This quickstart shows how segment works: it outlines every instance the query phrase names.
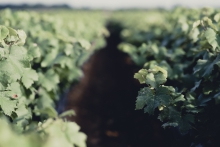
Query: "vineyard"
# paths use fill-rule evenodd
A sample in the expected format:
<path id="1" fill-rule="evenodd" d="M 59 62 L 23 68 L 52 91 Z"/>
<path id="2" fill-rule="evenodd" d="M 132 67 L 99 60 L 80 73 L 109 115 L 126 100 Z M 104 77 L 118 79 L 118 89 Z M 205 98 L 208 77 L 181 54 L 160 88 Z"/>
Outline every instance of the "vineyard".
<path id="1" fill-rule="evenodd" d="M 219 146 L 220 119 L 216 116 L 220 115 L 220 78 L 219 74 L 220 68 L 220 38 L 219 34 L 220 20 L 219 10 L 210 8 L 196 9 L 190 9 L 177 7 L 171 10 L 124 10 L 118 11 L 84 10 L 15 10 L 5 9 L 0 11 L 0 129 L 0 147 L 12 147 L 16 146 L 29 147 L 107 147 L 188 147 L 212 147 Z"/>

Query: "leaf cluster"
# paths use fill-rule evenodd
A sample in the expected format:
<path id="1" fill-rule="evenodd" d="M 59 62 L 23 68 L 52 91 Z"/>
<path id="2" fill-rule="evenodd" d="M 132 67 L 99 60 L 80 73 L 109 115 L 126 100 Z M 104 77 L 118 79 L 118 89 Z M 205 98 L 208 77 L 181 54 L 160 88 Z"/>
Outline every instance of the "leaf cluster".
<path id="1" fill-rule="evenodd" d="M 51 11 L 40 13 L 42 12 L 12 11 L 7 9 L 0 11 L 0 40 L 0 115 L 9 119 L 8 124 L 10 124 L 8 127 L 3 124 L 6 129 L 12 128 L 12 131 L 9 130 L 11 138 L 18 138 L 14 145 L 7 140 L 0 145 L 1 146 L 32 146 L 43 146 L 47 147 L 62 146 L 80 146 L 84 147 L 86 138 L 85 134 L 79 132 L 79 126 L 71 122 L 67 122 L 61 118 L 73 113 L 68 112 L 58 115 L 56 108 L 56 104 L 61 94 L 69 88 L 73 82 L 78 80 L 83 74 L 81 68 L 83 64 L 95 50 L 99 49 L 105 45 L 104 37 L 109 35 L 105 27 L 104 17 L 96 12 L 92 13 L 93 17 L 89 17 L 85 12 L 73 13 L 73 15 L 68 15 L 73 12 L 61 11 L 59 15 Z M 33 133 L 33 137 L 25 138 Z M 16 133 L 22 133 L 20 138 Z M 21 144 L 17 142 L 22 139 Z M 19 30 L 21 28 L 24 30 Z"/>
<path id="2" fill-rule="evenodd" d="M 141 84 L 147 84 L 147 86 L 139 91 L 136 103 L 136 109 L 141 109 L 150 114 L 154 114 L 155 110 L 159 111 L 158 115 L 158 119 L 164 122 L 163 127 L 173 126 L 178 127 L 181 132 L 185 134 L 189 131 L 192 136 L 197 136 L 194 141 L 202 142 L 206 144 L 211 141 L 208 138 L 216 139 L 219 126 L 215 124 L 220 120 L 211 114 L 218 111 L 220 94 L 219 93 L 219 76 L 220 66 L 219 62 L 220 57 L 219 52 L 220 46 L 219 30 L 220 24 L 219 20 L 220 16 L 217 9 L 207 8 L 197 10 L 178 7 L 168 11 L 164 10 L 158 11 L 151 10 L 149 13 L 144 11 L 130 12 L 129 17 L 122 16 L 124 12 L 117 12 L 115 16 L 115 21 L 120 21 L 124 28 L 121 33 L 122 42 L 118 47 L 121 51 L 128 53 L 135 63 L 142 68 L 139 72 L 134 75 L 134 78 L 138 79 Z M 167 72 L 167 78 L 165 73 L 157 70 L 158 66 Z"/>

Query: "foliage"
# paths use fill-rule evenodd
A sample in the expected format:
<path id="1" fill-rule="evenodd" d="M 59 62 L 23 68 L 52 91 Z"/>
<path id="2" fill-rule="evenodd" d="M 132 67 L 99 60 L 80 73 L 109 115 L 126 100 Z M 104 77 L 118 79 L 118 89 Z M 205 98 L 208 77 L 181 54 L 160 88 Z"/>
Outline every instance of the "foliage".
<path id="1" fill-rule="evenodd" d="M 183 135 L 188 133 L 194 136 L 194 142 L 201 142 L 205 145 L 216 142 L 218 137 L 219 127 L 217 125 L 220 121 L 214 114 L 218 114 L 219 108 L 219 74 L 220 68 L 219 64 L 220 60 L 219 49 L 220 42 L 219 33 L 219 15 L 218 11 L 210 8 L 199 9 L 201 10 L 180 8 L 178 7 L 172 10 L 145 11 L 129 12 L 129 17 L 123 16 L 125 12 L 117 12 L 114 19 L 120 22 L 123 27 L 121 34 L 123 42 L 117 47 L 121 50 L 129 54 L 135 63 L 139 66 L 143 68 L 133 76 L 142 84 L 147 84 L 147 87 L 141 89 L 138 94 L 136 102 L 136 109 L 144 109 L 144 113 L 154 114 L 158 114 L 158 119 L 165 124 L 161 125 L 165 128 L 171 126 L 177 127 Z"/>
<path id="2" fill-rule="evenodd" d="M 1 135 L 0 142 L 0 146 L 5 147 L 5 146 L 10 147 L 16 146 L 29 147 L 31 146 L 36 147 L 57 147 L 62 146 L 71 147 L 75 146 L 84 147 L 86 146 L 85 142 L 86 138 L 86 134 L 79 132 L 79 127 L 76 123 L 72 122 L 66 122 L 61 119 L 62 118 L 53 119 L 49 119 L 43 123 L 39 123 L 36 127 L 30 126 L 25 134 L 18 134 L 9 124 L 5 119 L 1 118 L 0 121 L 1 130 L 0 137 Z"/>
<path id="3" fill-rule="evenodd" d="M 48 100 L 39 97 L 38 104 L 34 98 L 35 93 L 36 89 L 33 86 L 34 82 L 36 82 L 40 76 L 31 66 L 31 61 L 35 58 L 40 57 L 39 49 L 35 48 L 27 49 L 22 46 L 25 42 L 26 36 L 25 32 L 21 30 L 15 30 L 9 27 L 1 25 L 1 34 L 0 38 L 1 38 L 0 44 L 1 48 L 0 73 L 0 87 L 1 85 L 0 94 L 0 98 L 1 116 L 6 116 L 12 120 L 11 127 L 3 118 L 0 120 L 1 128 L 1 141 L 0 146 L 38 146 L 53 147 L 59 145 L 71 146 L 75 145 L 84 147 L 86 138 L 85 134 L 79 132 L 79 126 L 72 122 L 66 122 L 61 118 L 50 104 L 52 100 L 48 96 Z M 46 115 L 50 117 L 42 123 L 38 123 L 38 125 L 32 121 L 31 121 L 33 113 L 38 113 L 42 115 Z M 31 110 L 30 104 L 36 104 L 35 110 Z M 66 113 L 60 116 L 65 116 L 72 113 L 70 112 Z M 26 133 L 21 136 L 16 133 Z M 31 93 L 29 96 L 27 93 L 29 90 Z M 10 128 L 13 127 L 15 131 Z M 39 142 L 42 143 L 40 146 Z"/>
<path id="4" fill-rule="evenodd" d="M 105 45 L 104 36 L 108 36 L 108 32 L 105 28 L 104 18 L 100 14 L 95 12 L 91 14 L 95 19 L 82 12 L 74 13 L 70 16 L 70 12 L 61 11 L 58 16 L 54 11 L 40 12 L 12 11 L 7 9 L 0 12 L 0 41 L 0 112 L 2 117 L 8 119 L 7 123 L 2 120 L 1 124 L 3 129 L 1 137 L 8 130 L 8 138 L 1 138 L 1 146 L 41 146 L 45 147 L 66 146 L 77 146 L 82 147 L 86 146 L 85 142 L 86 138 L 85 134 L 79 132 L 79 126 L 73 122 L 68 122 L 61 118 L 73 113 L 70 111 L 59 115 L 55 106 L 60 95 L 69 88 L 72 83 L 77 80 L 83 75 L 81 67 L 93 52 Z M 9 138 L 16 140 L 11 142 Z M 18 30 L 21 28 L 26 31 Z M 90 21 L 93 23 L 88 23 Z M 88 27 L 91 29 L 86 29 Z"/>
<path id="5" fill-rule="evenodd" d="M 14 145 L 27 146 L 41 146 L 45 147 L 56 146 L 85 146 L 85 141 L 86 137 L 83 133 L 79 132 L 79 127 L 73 122 L 67 122 L 63 117 L 73 112 L 65 112 L 59 115 L 55 108 L 55 104 L 59 98 L 60 94 L 69 88 L 72 82 L 76 81 L 83 76 L 81 67 L 87 60 L 91 54 L 105 45 L 105 36 L 110 35 L 104 26 L 108 19 L 98 11 L 89 12 L 75 11 L 59 11 L 59 13 L 52 11 L 37 12 L 29 11 L 12 11 L 8 9 L 0 12 L 0 107 L 2 134 L 1 146 L 10 146 Z M 123 29 L 121 33 L 122 42 L 118 46 L 119 50 L 129 54 L 134 63 L 141 68 L 134 76 L 141 84 L 147 85 L 139 91 L 136 102 L 136 110 L 143 109 L 145 113 L 152 115 L 157 115 L 158 119 L 163 122 L 162 127 L 166 128 L 171 127 L 176 127 L 183 134 L 194 136 L 194 146 L 199 142 L 205 145 L 217 142 L 220 130 L 219 127 L 220 120 L 217 116 L 219 115 L 220 93 L 219 89 L 220 85 L 219 73 L 220 69 L 220 38 L 219 33 L 220 21 L 220 14 L 217 10 L 209 8 L 199 9 L 177 8 L 170 10 L 157 10 L 119 11 L 113 12 L 110 20 L 120 24 Z M 10 143 L 9 138 L 15 140 Z"/>

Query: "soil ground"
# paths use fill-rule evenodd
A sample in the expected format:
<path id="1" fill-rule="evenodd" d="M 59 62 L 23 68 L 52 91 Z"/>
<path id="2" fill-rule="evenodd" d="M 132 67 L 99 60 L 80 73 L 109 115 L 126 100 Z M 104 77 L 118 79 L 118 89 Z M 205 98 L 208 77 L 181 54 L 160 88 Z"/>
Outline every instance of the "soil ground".
<path id="1" fill-rule="evenodd" d="M 121 28 L 109 25 L 108 27 L 112 35 L 107 39 L 107 46 L 93 54 L 90 59 L 83 66 L 84 75 L 78 84 L 73 87 L 69 93 L 67 102 L 66 109 L 75 109 L 77 116 L 70 119 L 76 121 L 81 127 L 81 131 L 85 132 L 88 136 L 87 143 L 88 147 L 162 147 L 171 146 L 169 143 L 173 136 L 166 135 L 167 131 L 161 127 L 161 122 L 155 117 L 143 113 L 143 110 L 139 111 L 134 110 L 136 97 L 142 85 L 139 84 L 138 81 L 133 78 L 134 73 L 138 71 L 141 68 L 134 65 L 129 57 L 124 53 L 120 52 L 117 48 L 117 46 L 120 42 L 120 29 Z"/>

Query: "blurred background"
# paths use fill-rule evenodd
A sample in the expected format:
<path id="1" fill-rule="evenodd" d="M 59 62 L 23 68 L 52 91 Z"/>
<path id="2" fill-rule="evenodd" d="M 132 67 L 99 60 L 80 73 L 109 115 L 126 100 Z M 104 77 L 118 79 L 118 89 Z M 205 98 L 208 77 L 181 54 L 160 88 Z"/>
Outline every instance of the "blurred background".
<path id="1" fill-rule="evenodd" d="M 206 6 L 215 7 L 219 7 L 220 5 L 219 1 L 217 0 L 183 0 L 133 0 L 128 0 L 130 1 L 124 0 L 113 0 L 109 1 L 97 0 L 45 0 L 1 0 L 0 3 L 1 6 L 10 4 L 17 5 L 21 5 L 25 4 L 32 5 L 38 5 L 42 4 L 47 6 L 58 5 L 68 6 L 74 8 L 80 8 L 105 9 L 109 9 L 130 8 L 159 8 L 157 7 L 163 8 L 167 8 L 167 9 L 171 8 L 175 6 L 198 7 L 208 7 Z"/>

